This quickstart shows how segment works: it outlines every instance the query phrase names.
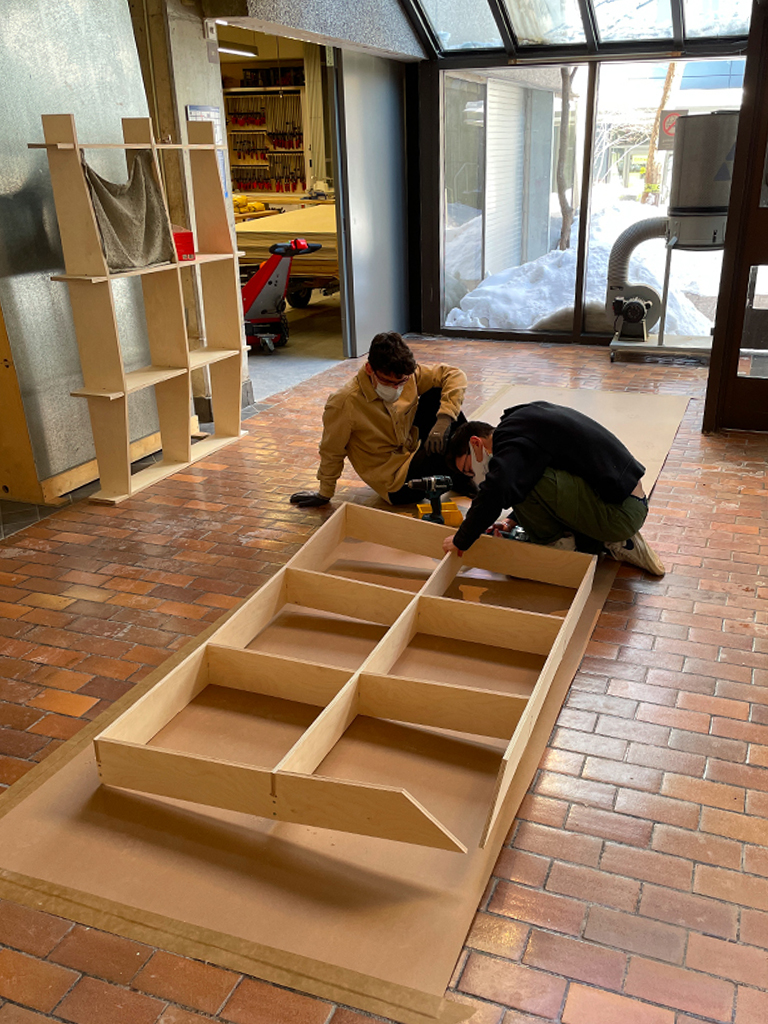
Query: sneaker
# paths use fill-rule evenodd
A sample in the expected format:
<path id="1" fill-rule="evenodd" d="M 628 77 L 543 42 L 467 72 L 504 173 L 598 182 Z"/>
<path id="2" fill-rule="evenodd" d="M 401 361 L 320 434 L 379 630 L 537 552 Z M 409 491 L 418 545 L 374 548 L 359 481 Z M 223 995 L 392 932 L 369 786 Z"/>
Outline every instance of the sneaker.
<path id="1" fill-rule="evenodd" d="M 639 532 L 631 538 L 623 542 L 606 542 L 604 546 L 611 557 L 620 562 L 626 562 L 642 569 L 653 575 L 661 577 L 665 574 L 665 568 L 657 555 Z"/>

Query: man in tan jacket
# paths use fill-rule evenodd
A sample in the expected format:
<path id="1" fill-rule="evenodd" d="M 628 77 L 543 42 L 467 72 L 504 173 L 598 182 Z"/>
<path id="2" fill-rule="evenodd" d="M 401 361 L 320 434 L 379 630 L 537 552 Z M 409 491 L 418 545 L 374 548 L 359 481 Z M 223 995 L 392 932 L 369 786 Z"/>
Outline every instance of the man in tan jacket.
<path id="1" fill-rule="evenodd" d="M 408 480 L 435 475 L 450 475 L 462 493 L 474 488 L 463 474 L 448 466 L 444 457 L 445 446 L 455 427 L 466 420 L 460 409 L 467 384 L 466 375 L 457 368 L 441 364 L 419 365 L 400 335 L 395 332 L 377 334 L 371 343 L 367 362 L 343 388 L 329 397 L 324 410 L 317 491 L 298 491 L 291 496 L 290 502 L 303 508 L 324 505 L 331 499 L 347 458 L 359 476 L 386 501 L 392 504 L 412 503 L 423 499 L 425 491 L 409 488 Z"/>

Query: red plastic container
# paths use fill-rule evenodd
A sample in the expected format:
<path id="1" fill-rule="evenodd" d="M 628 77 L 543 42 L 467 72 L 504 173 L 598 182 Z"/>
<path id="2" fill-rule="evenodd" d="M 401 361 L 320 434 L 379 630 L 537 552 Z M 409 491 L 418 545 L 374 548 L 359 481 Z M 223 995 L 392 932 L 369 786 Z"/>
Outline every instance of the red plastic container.
<path id="1" fill-rule="evenodd" d="M 180 261 L 190 261 L 195 259 L 194 244 L 194 240 L 192 231 L 182 229 L 173 231 L 173 237 L 176 250 L 177 256 Z"/>

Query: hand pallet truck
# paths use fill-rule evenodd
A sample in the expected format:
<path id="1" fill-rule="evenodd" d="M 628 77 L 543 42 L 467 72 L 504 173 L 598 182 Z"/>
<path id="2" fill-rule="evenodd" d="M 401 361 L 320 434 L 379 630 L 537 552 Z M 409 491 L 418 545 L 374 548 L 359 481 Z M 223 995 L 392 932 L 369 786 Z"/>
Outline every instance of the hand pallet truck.
<path id="1" fill-rule="evenodd" d="M 260 347 L 262 351 L 272 353 L 276 347 L 282 347 L 287 343 L 289 334 L 288 323 L 285 313 L 287 291 L 293 257 L 317 251 L 323 247 L 318 243 L 308 243 L 305 239 L 297 238 L 290 242 L 273 244 L 270 248 L 270 257 L 261 264 L 256 272 L 242 287 L 242 294 L 246 341 L 250 348 Z"/>

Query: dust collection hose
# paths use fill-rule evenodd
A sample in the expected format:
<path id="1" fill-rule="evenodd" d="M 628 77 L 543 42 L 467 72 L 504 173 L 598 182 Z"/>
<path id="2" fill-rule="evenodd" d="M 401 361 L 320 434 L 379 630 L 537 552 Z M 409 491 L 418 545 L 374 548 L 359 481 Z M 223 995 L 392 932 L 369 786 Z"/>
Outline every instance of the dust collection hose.
<path id="1" fill-rule="evenodd" d="M 661 298 L 655 290 L 649 286 L 632 284 L 628 282 L 630 258 L 635 248 L 644 241 L 666 236 L 668 221 L 667 217 L 658 217 L 639 221 L 625 229 L 614 242 L 609 259 L 607 277 L 606 310 L 609 316 L 613 316 L 613 299 L 620 295 L 628 297 L 630 293 L 651 302 L 647 318 L 648 329 L 652 328 L 660 316 L 661 308 Z"/>

